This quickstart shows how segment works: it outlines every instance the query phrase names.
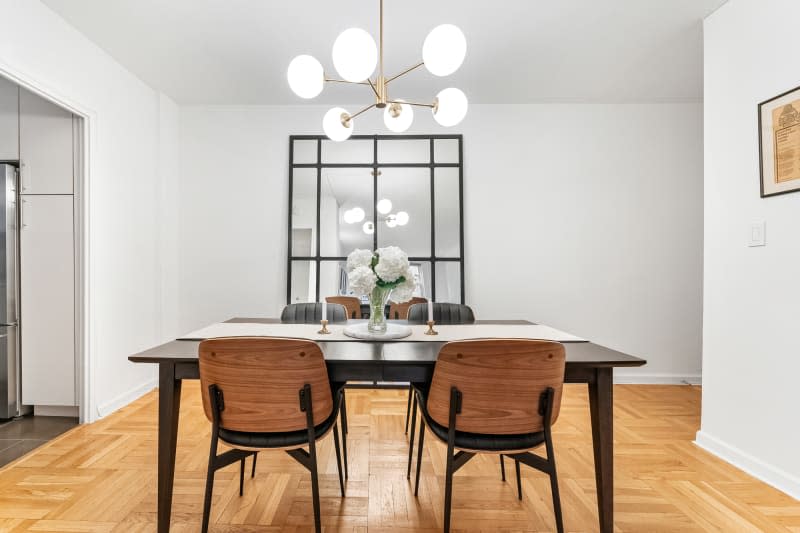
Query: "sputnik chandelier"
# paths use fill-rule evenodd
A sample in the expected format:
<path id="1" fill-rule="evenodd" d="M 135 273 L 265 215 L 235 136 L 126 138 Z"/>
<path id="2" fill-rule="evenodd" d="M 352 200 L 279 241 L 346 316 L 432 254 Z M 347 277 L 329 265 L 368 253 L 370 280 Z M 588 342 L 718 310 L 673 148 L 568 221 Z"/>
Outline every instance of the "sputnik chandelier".
<path id="1" fill-rule="evenodd" d="M 445 127 L 455 126 L 466 116 L 468 104 L 465 94 L 457 88 L 447 88 L 439 92 L 432 103 L 421 103 L 389 98 L 388 90 L 391 82 L 423 66 L 435 76 L 448 76 L 457 70 L 463 62 L 466 52 L 466 39 L 459 28 L 450 24 L 439 25 L 428 34 L 422 46 L 422 61 L 390 77 L 384 76 L 383 0 L 380 0 L 379 48 L 369 33 L 359 28 L 350 28 L 341 33 L 334 42 L 332 53 L 333 64 L 341 79 L 327 77 L 320 62 L 310 55 L 299 55 L 290 62 L 287 75 L 290 87 L 300 98 L 311 99 L 320 94 L 326 82 L 364 85 L 369 86 L 374 94 L 375 102 L 352 114 L 341 107 L 333 107 L 323 117 L 323 128 L 326 134 L 332 141 L 343 141 L 350 137 L 354 128 L 354 118 L 373 108 L 383 109 L 384 123 L 389 130 L 399 133 L 408 130 L 413 120 L 412 106 L 431 108 L 435 121 Z M 371 79 L 377 65 L 378 71 L 376 78 Z"/>

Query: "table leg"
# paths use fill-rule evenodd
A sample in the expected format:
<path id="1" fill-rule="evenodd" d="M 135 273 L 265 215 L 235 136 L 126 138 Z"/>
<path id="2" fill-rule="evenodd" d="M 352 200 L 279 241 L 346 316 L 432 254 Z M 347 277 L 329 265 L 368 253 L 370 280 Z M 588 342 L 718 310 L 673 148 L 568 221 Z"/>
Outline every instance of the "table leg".
<path id="1" fill-rule="evenodd" d="M 169 533 L 175 465 L 178 423 L 182 380 L 175 378 L 175 365 L 171 363 L 160 363 L 159 368 L 159 416 L 158 441 L 158 533 Z"/>
<path id="2" fill-rule="evenodd" d="M 613 467 L 613 368 L 596 368 L 594 380 L 589 383 L 589 396 L 593 443 L 597 494 L 600 529 L 601 533 L 611 533 L 614 528 L 613 503 L 614 505 Z"/>

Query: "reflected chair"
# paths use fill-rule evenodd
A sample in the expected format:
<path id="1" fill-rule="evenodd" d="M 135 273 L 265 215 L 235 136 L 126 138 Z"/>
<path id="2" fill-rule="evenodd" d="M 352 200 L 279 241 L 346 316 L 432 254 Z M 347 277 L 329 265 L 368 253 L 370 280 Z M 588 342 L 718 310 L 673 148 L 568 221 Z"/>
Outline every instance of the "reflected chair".
<path id="1" fill-rule="evenodd" d="M 308 302 L 310 303 L 302 303 L 290 304 L 284 307 L 280 317 L 281 323 L 297 323 L 304 324 L 319 323 L 322 318 L 322 303 Z M 338 304 L 329 304 L 327 307 L 327 320 L 331 323 L 342 323 L 347 321 L 348 315 L 346 308 L 342 305 Z"/>
<path id="2" fill-rule="evenodd" d="M 405 320 L 408 318 L 409 309 L 412 305 L 419 304 L 426 304 L 428 300 L 426 298 L 418 297 L 414 297 L 406 303 L 397 303 L 390 301 L 388 319 Z"/>
<path id="3" fill-rule="evenodd" d="M 361 306 L 361 302 L 358 297 L 348 296 L 330 296 L 325 299 L 330 304 L 338 304 L 343 305 L 346 309 L 348 319 L 362 319 Z"/>
<path id="4" fill-rule="evenodd" d="M 424 423 L 420 428 L 415 487 L 415 497 L 418 491 L 426 425 L 436 437 L 447 445 L 444 509 L 444 531 L 448 533 L 450 526 L 453 480 L 454 473 L 478 453 L 507 455 L 516 462 L 518 497 L 522 500 L 520 463 L 549 474 L 557 532 L 564 532 L 551 430 L 559 415 L 565 368 L 565 349 L 559 342 L 515 339 L 484 339 L 448 343 L 440 350 L 430 386 L 414 386 Z M 546 458 L 530 452 L 543 445 L 546 450 Z"/>
<path id="5" fill-rule="evenodd" d="M 210 338 L 199 344 L 199 369 L 204 412 L 212 425 L 211 440 L 202 523 L 202 533 L 208 530 L 215 471 L 240 461 L 240 495 L 243 495 L 243 466 L 247 457 L 256 453 L 262 450 L 283 450 L 310 471 L 315 529 L 321 532 L 319 488 L 316 443 L 333 430 L 341 496 L 345 495 L 341 466 L 338 429 L 336 423 L 341 397 L 341 385 L 329 382 L 325 361 L 319 346 L 311 341 L 295 339 L 255 337 Z M 220 442 L 232 448 L 218 455 L 218 446 Z"/>

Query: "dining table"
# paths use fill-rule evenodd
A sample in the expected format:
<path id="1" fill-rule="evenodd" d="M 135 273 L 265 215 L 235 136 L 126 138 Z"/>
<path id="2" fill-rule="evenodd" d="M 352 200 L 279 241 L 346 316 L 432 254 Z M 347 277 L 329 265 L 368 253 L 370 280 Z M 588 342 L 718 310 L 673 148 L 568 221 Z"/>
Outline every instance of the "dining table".
<path id="1" fill-rule="evenodd" d="M 585 383 L 588 388 L 599 525 L 601 533 L 612 533 L 614 526 L 613 369 L 619 367 L 637 367 L 646 364 L 646 360 L 575 337 L 567 336 L 568 340 L 562 341 L 566 352 L 565 383 Z M 424 339 L 416 334 L 404 339 L 354 339 L 340 335 L 330 340 L 316 340 L 323 353 L 330 379 L 338 382 L 399 383 L 430 382 L 439 351 L 446 342 L 433 337 Z M 129 357 L 130 362 L 159 365 L 158 419 L 158 446 L 157 529 L 159 533 L 168 533 L 170 526 L 182 381 L 199 379 L 198 347 L 203 337 L 190 335 L 151 348 Z M 478 332 L 482 326 L 489 335 L 513 325 L 535 325 L 527 320 L 480 320 L 475 323 Z M 278 325 L 280 320 L 273 318 L 244 318 L 227 319 L 223 324 Z M 406 321 L 389 321 L 402 325 Z M 414 328 L 428 328 L 420 325 Z"/>

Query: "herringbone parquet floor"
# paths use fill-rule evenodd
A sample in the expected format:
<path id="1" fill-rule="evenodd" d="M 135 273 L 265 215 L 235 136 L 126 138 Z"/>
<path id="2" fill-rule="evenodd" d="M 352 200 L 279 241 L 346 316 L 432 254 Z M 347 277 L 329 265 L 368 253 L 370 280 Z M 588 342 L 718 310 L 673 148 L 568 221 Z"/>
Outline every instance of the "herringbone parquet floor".
<path id="1" fill-rule="evenodd" d="M 630 386 L 615 386 L 616 462 L 616 525 L 619 532 L 767 531 L 800 532 L 800 503 L 700 450 L 691 442 L 699 425 L 700 389 L 686 386 Z M 0 471 L 0 531 L 73 532 L 155 532 L 156 508 L 156 391 L 99 422 L 77 428 Z M 320 445 L 323 522 L 327 531 L 439 531 L 442 523 L 444 448 L 429 437 L 423 462 L 423 477 L 418 500 L 405 476 L 407 444 L 403 429 L 406 400 L 404 391 L 353 391 L 348 392 L 350 478 L 345 499 L 339 498 L 332 441 L 328 436 Z M 212 532 L 310 531 L 313 526 L 308 473 L 282 452 L 261 453 L 256 478 L 246 480 L 244 497 L 239 497 L 236 465 L 217 473 L 212 514 Z M 455 475 L 453 514 L 454 528 L 465 531 L 553 531 L 549 486 L 545 475 L 523 468 L 524 502 L 517 501 L 512 468 L 507 483 L 500 480 L 497 456 L 475 458 Z M 570 531 L 597 531 L 597 519 L 587 398 L 584 386 L 567 386 L 562 411 L 554 432 L 566 529 Z M 188 382 L 184 388 L 178 448 L 172 532 L 196 532 L 199 527 L 210 428 L 201 411 L 198 382 Z"/>

